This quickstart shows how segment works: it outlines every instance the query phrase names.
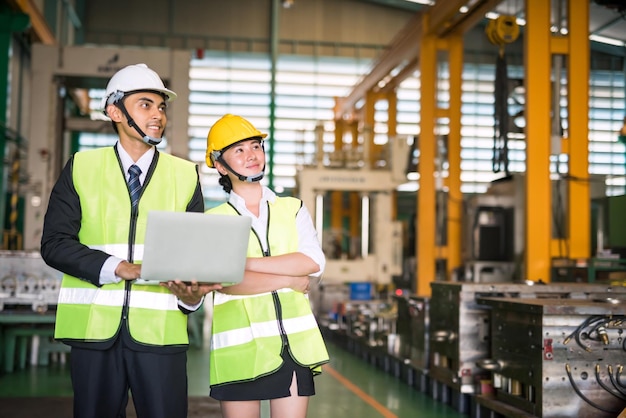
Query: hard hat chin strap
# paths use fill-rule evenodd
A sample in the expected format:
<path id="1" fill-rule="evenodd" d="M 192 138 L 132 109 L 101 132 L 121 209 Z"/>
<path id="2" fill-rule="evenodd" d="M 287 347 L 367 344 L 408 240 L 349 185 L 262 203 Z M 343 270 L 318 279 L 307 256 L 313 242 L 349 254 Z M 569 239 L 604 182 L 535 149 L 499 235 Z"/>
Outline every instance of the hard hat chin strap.
<path id="1" fill-rule="evenodd" d="M 120 109 L 127 119 L 128 125 L 136 130 L 142 138 L 143 142 L 148 144 L 154 146 L 158 145 L 163 139 L 163 137 L 159 138 L 152 137 L 145 134 L 138 126 L 134 121 L 127 111 L 122 100 L 114 104 Z"/>
<path id="2" fill-rule="evenodd" d="M 245 177 L 245 181 L 248 182 L 252 183 L 253 182 L 257 182 L 263 179 L 264 175 L 264 171 L 262 171 L 257 174 L 253 176 L 251 176 Z M 240 180 L 241 178 L 243 182 L 244 181 L 244 177 L 243 176 L 239 176 Z"/>
<path id="3" fill-rule="evenodd" d="M 250 183 L 260 181 L 264 176 L 264 174 L 265 166 L 262 171 L 252 176 L 245 176 L 240 174 L 235 171 L 221 158 L 219 158 L 220 163 L 228 170 L 235 175 L 236 175 L 239 180 L 242 181 Z"/>

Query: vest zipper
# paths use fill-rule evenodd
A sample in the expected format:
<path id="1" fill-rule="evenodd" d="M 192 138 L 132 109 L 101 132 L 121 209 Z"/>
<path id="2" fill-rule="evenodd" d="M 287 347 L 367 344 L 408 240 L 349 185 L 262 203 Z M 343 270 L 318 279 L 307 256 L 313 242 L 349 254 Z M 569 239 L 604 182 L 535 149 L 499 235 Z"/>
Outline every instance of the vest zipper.
<path id="1" fill-rule="evenodd" d="M 287 336 L 282 319 L 282 307 L 277 291 L 272 291 L 272 295 L 274 302 L 278 325 L 283 347 L 289 346 Z"/>
<path id="2" fill-rule="evenodd" d="M 283 347 L 288 347 L 289 343 L 288 342 L 287 334 L 284 325 L 282 315 L 282 307 L 279 296 L 277 291 L 272 291 L 272 295 L 274 302 L 278 325 Z M 263 253 L 265 257 L 271 256 L 269 237 L 270 222 L 271 216 L 269 201 L 267 203 L 267 214 L 266 237 L 267 249 Z"/>
<path id="3" fill-rule="evenodd" d="M 131 215 L 129 229 L 129 238 L 128 259 L 130 263 L 134 263 L 134 246 L 136 235 L 136 230 L 138 214 L 138 206 L 133 208 L 131 204 Z M 128 319 L 129 305 L 130 294 L 132 283 L 131 281 L 126 281 L 125 286 L 125 293 L 123 306 L 122 313 L 122 318 L 125 322 Z"/>

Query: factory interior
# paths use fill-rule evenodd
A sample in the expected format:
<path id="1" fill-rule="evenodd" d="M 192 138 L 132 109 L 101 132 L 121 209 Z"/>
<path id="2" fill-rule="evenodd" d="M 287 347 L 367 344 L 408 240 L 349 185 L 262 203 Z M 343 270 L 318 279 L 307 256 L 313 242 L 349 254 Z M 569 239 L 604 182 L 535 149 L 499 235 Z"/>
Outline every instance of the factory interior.
<path id="1" fill-rule="evenodd" d="M 0 417 L 70 417 L 72 392 L 68 367 L 69 347 L 54 339 L 55 311 L 63 274 L 46 265 L 39 254 L 43 223 L 50 192 L 65 163 L 74 152 L 116 144 L 117 137 L 100 106 L 107 80 L 126 64 L 147 63 L 179 97 L 168 110 L 168 123 L 160 149 L 198 164 L 206 210 L 226 200 L 215 171 L 205 166 L 206 137 L 213 123 L 226 113 L 242 115 L 268 136 L 265 141 L 267 167 L 262 182 L 280 195 L 299 197 L 311 214 L 327 262 L 308 297 L 330 353 L 330 363 L 324 366 L 308 409 L 308 417 L 520 417 L 626 417 L 626 237 L 626 0 L 242 0 L 191 2 L 168 0 L 4 0 L 1 5 L 0 135 Z M 218 403 L 209 397 L 210 296 L 201 310 L 190 315 L 188 363 L 190 417 L 220 417 Z"/>

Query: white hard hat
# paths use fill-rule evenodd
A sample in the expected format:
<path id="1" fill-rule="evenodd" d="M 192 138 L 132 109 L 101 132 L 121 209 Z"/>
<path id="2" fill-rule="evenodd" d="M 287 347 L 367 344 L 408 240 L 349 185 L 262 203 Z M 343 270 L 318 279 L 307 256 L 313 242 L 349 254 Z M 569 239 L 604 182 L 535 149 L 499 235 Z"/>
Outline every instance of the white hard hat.
<path id="1" fill-rule="evenodd" d="M 105 95 L 102 102 L 102 107 L 105 113 L 107 105 L 115 103 L 120 100 L 128 93 L 138 91 L 154 91 L 164 94 L 168 101 L 174 101 L 178 95 L 174 92 L 164 87 L 164 83 L 156 72 L 150 69 L 147 65 L 142 63 L 126 66 L 113 75 L 107 85 Z"/>

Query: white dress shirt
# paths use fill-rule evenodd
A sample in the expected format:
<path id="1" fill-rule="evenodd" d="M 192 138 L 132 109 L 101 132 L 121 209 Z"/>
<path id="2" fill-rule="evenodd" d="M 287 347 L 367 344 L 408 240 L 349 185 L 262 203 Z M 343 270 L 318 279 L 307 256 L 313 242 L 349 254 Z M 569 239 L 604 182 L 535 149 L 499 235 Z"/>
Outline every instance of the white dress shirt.
<path id="1" fill-rule="evenodd" d="M 317 236 L 317 232 L 314 226 L 309 212 L 303 204 L 296 217 L 296 226 L 299 238 L 297 251 L 302 253 L 308 256 L 320 266 L 320 270 L 310 276 L 319 277 L 323 273 L 325 266 L 326 260 Z M 258 218 L 247 209 L 244 199 L 233 191 L 230 192 L 229 202 L 243 215 L 252 218 L 252 227 L 256 232 L 260 240 L 264 252 L 268 249 L 268 244 L 266 240 L 267 236 L 268 209 L 267 202 L 273 202 L 277 197 L 275 193 L 267 187 L 263 186 L 263 194 L 259 206 L 259 214 Z"/>

